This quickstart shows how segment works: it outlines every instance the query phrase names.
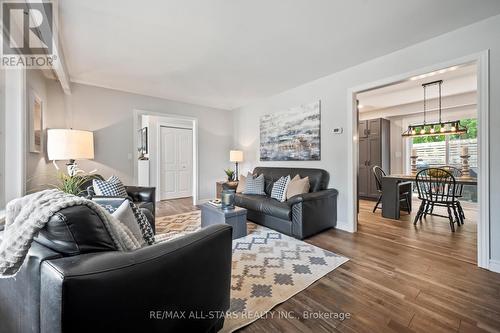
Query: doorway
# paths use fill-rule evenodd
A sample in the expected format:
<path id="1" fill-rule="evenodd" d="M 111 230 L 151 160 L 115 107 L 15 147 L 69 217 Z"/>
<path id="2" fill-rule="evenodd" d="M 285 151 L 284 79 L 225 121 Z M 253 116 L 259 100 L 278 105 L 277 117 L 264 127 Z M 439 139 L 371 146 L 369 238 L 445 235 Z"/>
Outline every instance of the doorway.
<path id="1" fill-rule="evenodd" d="M 349 172 L 351 181 L 348 189 L 349 195 L 354 199 L 350 202 L 349 213 L 349 230 L 358 231 L 359 226 L 358 212 L 363 210 L 367 213 L 373 209 L 375 202 L 358 202 L 358 186 L 361 181 L 358 177 L 359 167 L 364 162 L 360 160 L 359 143 L 359 125 L 358 110 L 363 109 L 366 105 L 357 106 L 357 98 L 358 94 L 373 90 L 382 88 L 407 81 L 417 80 L 429 76 L 429 78 L 444 69 L 469 64 L 475 65 L 477 74 L 476 80 L 477 88 L 476 104 L 477 114 L 477 209 L 475 213 L 477 217 L 477 241 L 475 246 L 477 250 L 476 262 L 479 267 L 490 268 L 489 251 L 489 172 L 488 167 L 489 163 L 488 148 L 488 117 L 489 113 L 488 104 L 488 51 L 471 55 L 432 66 L 352 88 L 348 92 L 349 116 L 351 120 L 348 127 L 347 132 L 353 139 L 349 149 Z M 403 147 L 400 154 L 391 156 L 391 167 L 396 157 L 404 161 L 399 172 L 408 172 L 410 168 L 410 153 Z M 405 130 L 409 124 L 404 122 L 399 125 Z M 409 151 L 414 155 L 408 140 Z M 451 160 L 449 155 L 447 160 Z M 401 136 L 401 130 L 398 135 Z"/>
<path id="2" fill-rule="evenodd" d="M 147 135 L 148 149 L 147 160 L 137 161 L 141 163 L 134 163 L 134 179 L 138 185 L 141 178 L 145 178 L 145 181 L 141 183 L 141 186 L 147 186 L 156 187 L 156 201 L 162 200 L 162 181 L 161 167 L 162 163 L 161 140 L 161 127 L 190 130 L 191 135 L 190 140 L 191 143 L 190 150 L 184 149 L 182 150 L 191 152 L 190 167 L 185 162 L 186 168 L 191 175 L 189 179 L 190 185 L 190 190 L 183 191 L 182 197 L 192 197 L 192 206 L 198 205 L 198 169 L 198 122 L 197 118 L 174 114 L 170 114 L 159 112 L 135 109 L 133 118 L 134 124 L 134 146 L 138 148 L 139 144 L 138 135 L 135 135 L 140 129 L 147 128 Z M 140 177 L 141 171 L 138 164 L 146 164 L 146 176 Z M 178 188 L 185 188 L 183 180 Z M 180 159 L 186 161 L 187 157 L 183 154 Z M 185 141 L 190 139 L 183 138 L 186 145 Z"/>
<path id="3" fill-rule="evenodd" d="M 166 200 L 190 197 L 192 196 L 192 176 L 193 158 L 192 147 L 193 143 L 192 136 L 192 129 L 160 126 L 160 200 Z"/>

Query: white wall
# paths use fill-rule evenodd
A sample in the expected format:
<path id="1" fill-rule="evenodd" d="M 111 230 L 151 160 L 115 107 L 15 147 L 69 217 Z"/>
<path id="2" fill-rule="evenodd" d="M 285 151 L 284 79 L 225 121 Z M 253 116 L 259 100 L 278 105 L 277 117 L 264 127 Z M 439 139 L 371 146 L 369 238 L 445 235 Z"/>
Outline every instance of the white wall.
<path id="1" fill-rule="evenodd" d="M 5 142 L 5 81 L 5 71 L 2 69 L 0 69 L 0 213 L 5 205 L 5 160 L 4 156 Z"/>
<path id="2" fill-rule="evenodd" d="M 52 164 L 47 158 L 46 151 L 46 128 L 59 128 L 65 126 L 65 120 L 64 109 L 53 107 L 53 103 L 57 104 L 58 100 L 62 94 L 62 90 L 57 82 L 46 78 L 40 70 L 31 69 L 26 71 L 26 103 L 27 121 L 29 121 L 30 106 L 29 99 L 31 95 L 30 91 L 33 90 L 43 101 L 42 107 L 44 135 L 43 140 L 43 147 L 41 153 L 31 153 L 29 147 L 28 132 L 26 135 L 26 191 L 29 193 L 51 186 L 57 183 L 57 171 Z M 54 98 L 49 99 L 48 86 L 58 92 L 58 96 L 54 96 Z M 29 125 L 27 125 L 27 133 L 29 130 Z"/>
<path id="3" fill-rule="evenodd" d="M 77 161 L 80 167 L 88 172 L 95 169 L 106 178 L 114 174 L 121 178 L 125 184 L 134 184 L 133 172 L 136 161 L 137 151 L 133 144 L 133 137 L 138 134 L 133 128 L 133 109 L 193 117 L 198 119 L 199 129 L 199 199 L 208 199 L 215 196 L 215 182 L 224 177 L 224 169 L 230 166 L 229 157 L 229 151 L 232 147 L 233 124 L 231 111 L 221 110 L 119 91 L 80 84 L 73 84 L 71 96 L 64 96 L 58 88 L 49 84 L 47 91 L 49 100 L 59 100 L 57 110 L 51 107 L 51 112 L 65 113 L 66 127 L 94 131 L 95 159 L 91 161 Z"/>
<path id="4" fill-rule="evenodd" d="M 346 127 L 351 118 L 347 116 L 348 100 L 348 90 L 351 88 L 454 59 L 490 49 L 490 133 L 491 137 L 490 162 L 493 166 L 500 165 L 500 148 L 495 143 L 500 141 L 500 133 L 496 130 L 500 125 L 500 83 L 500 15 L 429 40 L 347 69 L 254 103 L 238 110 L 235 119 L 235 145 L 244 150 L 246 154 L 246 161 L 242 164 L 243 169 L 250 169 L 258 165 L 275 166 L 279 165 L 324 168 L 330 172 L 330 186 L 339 189 L 338 208 L 338 217 L 340 226 L 346 222 L 348 202 L 355 199 L 346 197 L 348 186 L 348 144 L 353 140 L 345 135 L 334 135 L 331 130 L 336 127 Z M 321 132 L 322 160 L 315 162 L 259 162 L 259 116 L 313 101 L 322 100 L 322 125 Z M 500 173 L 491 172 L 490 188 L 491 212 L 491 257 L 500 260 L 500 207 Z"/>

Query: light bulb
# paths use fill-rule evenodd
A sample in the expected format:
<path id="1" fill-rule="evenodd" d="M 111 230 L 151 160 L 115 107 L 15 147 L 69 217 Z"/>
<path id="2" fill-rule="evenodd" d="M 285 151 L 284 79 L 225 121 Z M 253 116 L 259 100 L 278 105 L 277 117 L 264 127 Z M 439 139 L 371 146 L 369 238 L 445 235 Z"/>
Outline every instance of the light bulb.
<path id="1" fill-rule="evenodd" d="M 441 127 L 440 130 L 441 133 L 444 133 L 446 129 L 444 128 L 446 127 Z"/>
<path id="2" fill-rule="evenodd" d="M 430 131 L 431 134 L 434 134 L 435 133 L 435 129 L 433 128 L 431 128 Z"/>
<path id="3" fill-rule="evenodd" d="M 411 132 L 412 135 L 415 135 L 416 133 L 415 129 L 414 128 Z"/>
<path id="4" fill-rule="evenodd" d="M 425 129 L 421 129 L 420 134 L 422 134 L 422 135 L 426 133 L 426 130 Z"/>
<path id="5" fill-rule="evenodd" d="M 456 127 L 454 126 L 452 126 L 451 129 L 452 132 L 455 132 L 456 131 Z"/>

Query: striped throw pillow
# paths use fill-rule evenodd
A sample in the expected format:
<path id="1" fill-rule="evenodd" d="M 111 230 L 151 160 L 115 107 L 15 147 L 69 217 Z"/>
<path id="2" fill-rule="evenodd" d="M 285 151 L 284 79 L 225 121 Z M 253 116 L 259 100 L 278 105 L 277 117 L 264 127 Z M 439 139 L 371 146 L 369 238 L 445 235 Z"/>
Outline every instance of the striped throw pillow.
<path id="1" fill-rule="evenodd" d="M 246 179 L 245 189 L 243 193 L 244 194 L 246 194 L 265 195 L 264 188 L 265 181 L 264 179 L 264 175 L 262 174 L 257 177 L 251 176 L 249 175 Z"/>
<path id="2" fill-rule="evenodd" d="M 287 201 L 286 200 L 286 196 L 288 184 L 290 183 L 290 177 L 289 175 L 285 177 L 284 176 L 280 177 L 273 185 L 271 194 L 271 198 L 273 198 L 281 202 Z"/>

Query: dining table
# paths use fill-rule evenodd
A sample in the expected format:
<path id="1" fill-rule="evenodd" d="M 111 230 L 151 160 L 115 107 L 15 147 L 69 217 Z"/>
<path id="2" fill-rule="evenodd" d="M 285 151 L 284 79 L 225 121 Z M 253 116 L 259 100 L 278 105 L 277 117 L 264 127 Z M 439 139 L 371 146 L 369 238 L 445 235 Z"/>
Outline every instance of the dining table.
<path id="1" fill-rule="evenodd" d="M 382 216 L 386 218 L 395 219 L 400 219 L 400 187 L 410 182 L 415 183 L 416 175 L 406 174 L 388 174 L 390 175 L 383 176 L 381 180 L 382 186 Z M 477 186 L 477 178 L 473 177 L 455 177 L 456 184 Z"/>

